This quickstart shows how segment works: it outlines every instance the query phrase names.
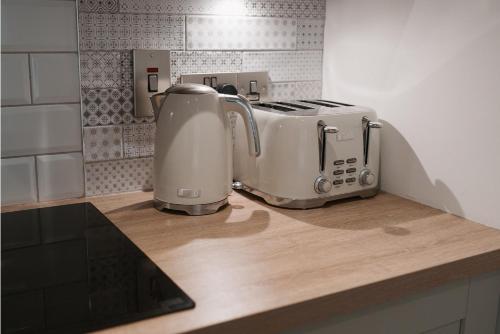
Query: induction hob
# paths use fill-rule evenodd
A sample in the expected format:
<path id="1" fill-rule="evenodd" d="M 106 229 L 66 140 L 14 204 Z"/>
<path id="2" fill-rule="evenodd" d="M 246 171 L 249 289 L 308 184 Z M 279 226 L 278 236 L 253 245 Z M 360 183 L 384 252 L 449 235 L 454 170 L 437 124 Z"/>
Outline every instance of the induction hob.
<path id="1" fill-rule="evenodd" d="M 2 319 L 1 324 L 2 333 L 77 333 L 95 330 L 194 307 L 194 302 L 132 242 L 91 203 L 84 203 L 5 213 L 1 213 L 1 265 L 2 269 L 1 296 Z"/>

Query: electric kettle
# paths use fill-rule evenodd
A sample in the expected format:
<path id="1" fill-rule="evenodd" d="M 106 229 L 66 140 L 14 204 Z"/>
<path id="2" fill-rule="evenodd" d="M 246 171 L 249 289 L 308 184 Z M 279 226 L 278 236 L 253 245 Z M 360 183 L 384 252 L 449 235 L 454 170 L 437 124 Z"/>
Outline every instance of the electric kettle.
<path id="1" fill-rule="evenodd" d="M 232 132 L 228 112 L 236 112 L 241 114 L 245 124 L 250 154 L 257 156 L 260 154 L 260 144 L 257 126 L 254 119 L 251 105 L 243 96 L 218 94 L 213 88 L 198 84 L 180 84 L 169 88 L 163 93 L 153 95 L 151 99 L 157 124 L 156 129 L 154 161 L 154 205 L 158 210 L 168 209 L 186 212 L 190 215 L 202 215 L 214 213 L 227 203 L 227 198 L 232 189 Z"/>

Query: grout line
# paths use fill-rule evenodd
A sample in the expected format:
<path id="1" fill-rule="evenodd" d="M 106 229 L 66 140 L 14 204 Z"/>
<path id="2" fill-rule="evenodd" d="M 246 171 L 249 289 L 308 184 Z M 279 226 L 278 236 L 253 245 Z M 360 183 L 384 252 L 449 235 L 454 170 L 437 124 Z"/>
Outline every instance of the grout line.
<path id="1" fill-rule="evenodd" d="M 80 150 L 78 151 L 68 151 L 58 152 L 42 153 L 38 153 L 22 155 L 16 155 L 2 156 L 2 159 L 18 158 L 27 157 L 32 157 L 50 155 L 66 154 L 75 153 L 82 153 L 82 151 Z"/>
<path id="2" fill-rule="evenodd" d="M 81 102 L 77 101 L 79 102 L 63 102 L 45 103 L 41 103 L 23 104 L 7 105 L 3 105 L 0 107 L 23 107 L 30 106 L 34 107 L 39 106 L 61 105 L 72 105 L 81 104 Z M 31 90 L 30 88 L 30 92 L 31 94 Z"/>
<path id="3" fill-rule="evenodd" d="M 177 13 L 167 12 L 154 12 L 156 13 L 142 11 L 138 12 L 122 11 L 118 10 L 117 12 L 107 12 L 85 11 L 79 11 L 79 13 L 86 14 L 111 15 L 140 15 L 163 16 L 203 16 L 226 17 L 234 17 L 257 18 L 279 19 L 296 20 L 324 20 L 327 18 L 324 16 L 313 17 L 291 16 L 281 16 L 259 15 L 248 15 L 244 14 L 232 15 L 222 15 L 214 13 L 195 13 L 181 12 Z"/>
<path id="4" fill-rule="evenodd" d="M 29 81 L 29 86 L 30 100 L 30 104 L 28 105 L 32 105 L 33 103 L 33 89 L 32 85 L 33 81 L 32 74 L 31 57 L 31 55 L 32 54 L 28 53 L 28 63 Z"/>
<path id="5" fill-rule="evenodd" d="M 80 111 L 79 115 L 80 119 L 81 143 L 82 164 L 83 186 L 83 196 L 85 196 L 86 190 L 86 184 L 85 163 L 85 155 L 84 150 L 85 152 L 84 137 L 84 121 L 83 116 L 84 108 L 82 96 L 81 67 L 81 61 L 80 57 L 81 53 L 80 46 L 80 34 L 79 7 L 78 2 L 75 7 L 76 23 L 76 31 L 77 51 L 78 65 L 79 83 Z"/>
<path id="6" fill-rule="evenodd" d="M 36 189 L 37 197 L 36 201 L 39 202 L 40 200 L 39 180 L 38 175 L 38 168 L 37 155 L 33 156 L 34 160 L 35 173 Z"/>
<path id="7" fill-rule="evenodd" d="M 248 52 L 295 52 L 312 51 L 310 52 L 317 51 L 323 51 L 325 47 L 321 48 L 312 48 L 302 49 L 298 48 L 284 49 L 187 49 L 187 43 L 186 45 L 187 36 L 185 36 L 185 40 L 184 42 L 186 46 L 182 49 L 168 49 L 169 51 L 174 52 L 198 52 L 196 51 L 205 52 L 243 52 L 241 53 Z M 84 49 L 79 51 L 80 53 L 101 52 L 121 52 L 133 49 Z M 149 50 L 154 50 L 153 48 Z"/>
<path id="8" fill-rule="evenodd" d="M 187 15 L 184 15 L 184 51 L 188 50 L 187 49 Z"/>
<path id="9" fill-rule="evenodd" d="M 86 165 L 91 164 L 104 163 L 111 162 L 122 161 L 127 160 L 125 161 L 132 160 L 147 159 L 151 159 L 155 156 L 153 155 L 147 155 L 149 156 L 130 157 L 124 157 L 120 159 L 110 159 L 106 160 L 90 161 L 84 161 L 85 166 Z"/>
<path id="10" fill-rule="evenodd" d="M 27 54 L 25 53 L 32 54 L 76 54 L 78 53 L 78 49 L 77 51 L 37 51 L 27 50 L 23 50 L 15 51 L 17 50 L 11 51 L 3 51 L 2 49 L 1 54 Z"/>

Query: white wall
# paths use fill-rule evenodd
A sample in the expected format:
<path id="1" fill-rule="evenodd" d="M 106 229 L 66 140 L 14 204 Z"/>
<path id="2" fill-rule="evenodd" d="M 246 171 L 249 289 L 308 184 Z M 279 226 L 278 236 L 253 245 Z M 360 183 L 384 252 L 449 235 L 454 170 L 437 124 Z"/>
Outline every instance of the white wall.
<path id="1" fill-rule="evenodd" d="M 500 110 L 500 0 L 327 0 L 325 36 L 323 97 L 374 107 L 385 124 L 382 134 L 382 189 L 445 210 L 481 223 L 500 228 Z"/>

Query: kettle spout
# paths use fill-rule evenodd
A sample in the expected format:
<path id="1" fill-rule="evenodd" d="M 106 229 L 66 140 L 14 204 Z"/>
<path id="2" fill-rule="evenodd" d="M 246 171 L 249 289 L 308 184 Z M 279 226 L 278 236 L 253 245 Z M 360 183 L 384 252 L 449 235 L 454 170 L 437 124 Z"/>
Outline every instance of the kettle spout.
<path id="1" fill-rule="evenodd" d="M 165 99 L 166 95 L 165 93 L 159 93 L 154 95 L 150 98 L 152 105 L 156 121 L 158 119 L 161 108 Z"/>

